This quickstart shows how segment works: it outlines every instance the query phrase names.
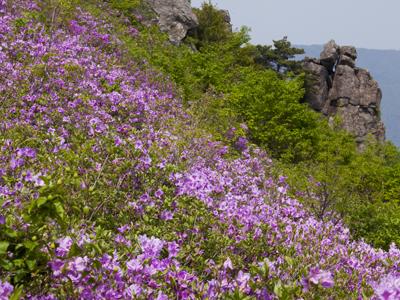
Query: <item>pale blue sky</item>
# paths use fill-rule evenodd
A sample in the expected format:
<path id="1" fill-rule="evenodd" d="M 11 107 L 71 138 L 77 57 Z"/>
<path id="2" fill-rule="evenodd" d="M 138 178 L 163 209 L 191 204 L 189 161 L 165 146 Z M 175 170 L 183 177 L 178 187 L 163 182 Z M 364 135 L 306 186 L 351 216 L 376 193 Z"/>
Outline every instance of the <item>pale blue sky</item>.
<path id="1" fill-rule="evenodd" d="M 377 49 L 400 49 L 400 0 L 268 0 L 212 0 L 220 8 L 229 9 L 235 28 L 244 25 L 251 27 L 251 35 L 253 39 L 253 43 L 270 44 L 273 39 L 279 39 L 286 35 L 293 44 L 322 44 L 333 38 L 340 45 L 352 45 L 359 47 Z M 192 6 L 199 7 L 204 0 L 192 0 Z"/>

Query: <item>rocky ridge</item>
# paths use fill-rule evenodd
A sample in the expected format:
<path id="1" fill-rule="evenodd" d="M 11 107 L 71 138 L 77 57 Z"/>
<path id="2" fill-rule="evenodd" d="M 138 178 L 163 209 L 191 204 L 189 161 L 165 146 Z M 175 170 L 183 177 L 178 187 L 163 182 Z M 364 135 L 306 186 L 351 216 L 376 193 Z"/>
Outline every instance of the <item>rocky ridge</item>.
<path id="1" fill-rule="evenodd" d="M 311 82 L 306 94 L 306 100 L 312 108 L 331 118 L 334 116 L 340 116 L 343 128 L 354 135 L 358 144 L 362 147 L 368 134 L 372 134 L 378 141 L 385 141 L 385 129 L 380 117 L 380 106 L 382 94 L 377 82 L 372 77 L 368 70 L 356 67 L 357 52 L 354 46 L 338 46 L 332 39 L 324 47 L 319 59 L 306 57 L 304 60 L 304 67 L 311 75 Z"/>

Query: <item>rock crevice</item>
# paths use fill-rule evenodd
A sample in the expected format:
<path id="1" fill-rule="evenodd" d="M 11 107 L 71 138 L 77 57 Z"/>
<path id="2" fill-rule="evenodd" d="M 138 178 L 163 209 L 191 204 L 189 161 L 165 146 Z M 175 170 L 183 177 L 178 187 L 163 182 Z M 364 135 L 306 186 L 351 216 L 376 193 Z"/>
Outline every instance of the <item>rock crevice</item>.
<path id="1" fill-rule="evenodd" d="M 318 111 L 331 118 L 336 115 L 340 116 L 343 128 L 354 135 L 358 144 L 363 145 L 368 134 L 372 134 L 378 141 L 385 141 L 385 129 L 380 117 L 380 106 L 382 94 L 378 84 L 367 70 L 356 67 L 357 52 L 355 47 L 349 46 L 339 46 L 332 40 L 325 45 L 319 59 L 306 57 L 303 62 L 305 70 L 309 72 L 311 78 L 306 95 L 306 100 L 314 110 Z"/>

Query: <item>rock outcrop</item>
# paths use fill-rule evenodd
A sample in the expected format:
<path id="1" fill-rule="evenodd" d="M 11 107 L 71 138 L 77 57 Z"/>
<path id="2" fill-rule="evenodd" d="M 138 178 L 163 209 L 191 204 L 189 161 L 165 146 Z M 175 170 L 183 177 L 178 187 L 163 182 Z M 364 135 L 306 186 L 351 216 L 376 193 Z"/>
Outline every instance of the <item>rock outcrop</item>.
<path id="1" fill-rule="evenodd" d="M 160 29 L 168 33 L 170 41 L 175 44 L 178 44 L 185 38 L 188 31 L 189 30 L 198 26 L 198 21 L 196 15 L 193 13 L 190 1 L 186 0 L 145 0 L 148 4 L 156 14 L 158 19 L 158 23 L 160 27 Z"/>
<path id="2" fill-rule="evenodd" d="M 384 141 L 385 137 L 385 129 L 380 117 L 380 105 L 382 94 L 378 84 L 367 70 L 356 67 L 357 52 L 355 48 L 351 46 L 338 46 L 334 41 L 330 41 L 324 47 L 319 59 L 305 57 L 304 63 L 304 67 L 311 75 L 311 79 L 307 90 L 306 99 L 312 108 L 330 117 L 337 115 L 341 118 L 343 128 L 355 136 L 358 144 L 362 146 L 368 134 L 372 134 L 379 141 Z"/>
<path id="3" fill-rule="evenodd" d="M 233 27 L 231 23 L 231 18 L 230 14 L 228 10 L 221 9 L 220 11 L 219 9 L 219 11 L 223 17 L 225 22 L 228 29 L 228 30 L 232 31 L 233 29 Z"/>

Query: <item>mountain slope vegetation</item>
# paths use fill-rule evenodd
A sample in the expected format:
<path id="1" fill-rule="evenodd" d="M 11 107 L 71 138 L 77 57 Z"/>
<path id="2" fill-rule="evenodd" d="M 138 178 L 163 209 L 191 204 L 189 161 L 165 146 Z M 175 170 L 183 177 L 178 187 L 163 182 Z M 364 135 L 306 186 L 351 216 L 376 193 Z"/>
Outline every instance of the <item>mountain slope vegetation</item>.
<path id="1" fill-rule="evenodd" d="M 357 152 L 353 138 L 325 120 L 302 103 L 305 75 L 294 65 L 285 63 L 274 49 L 249 45 L 247 31 L 232 32 L 217 22 L 223 33 L 211 38 L 205 30 L 194 33 L 180 46 L 171 45 L 157 27 L 146 22 L 153 14 L 144 3 L 137 1 L 0 0 L 0 177 L 0 299 L 348 299 L 397 297 L 400 292 L 398 285 L 400 252 L 396 246 L 399 222 L 397 216 L 399 152 L 393 145 L 372 143 L 363 153 Z M 209 3 L 195 13 L 218 15 L 218 11 Z M 258 63 L 260 56 L 271 60 L 271 64 Z M 207 28 L 209 18 L 199 25 Z M 286 39 L 279 43 L 291 48 Z"/>

